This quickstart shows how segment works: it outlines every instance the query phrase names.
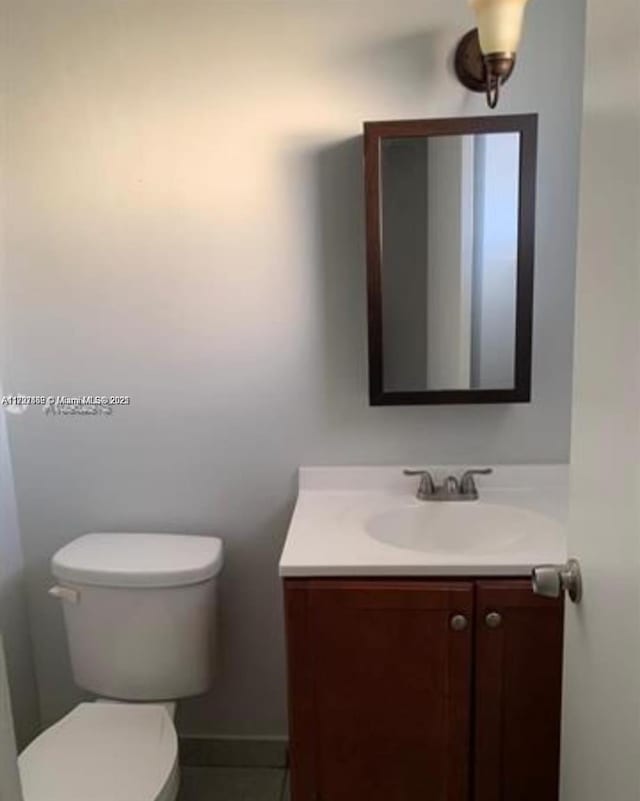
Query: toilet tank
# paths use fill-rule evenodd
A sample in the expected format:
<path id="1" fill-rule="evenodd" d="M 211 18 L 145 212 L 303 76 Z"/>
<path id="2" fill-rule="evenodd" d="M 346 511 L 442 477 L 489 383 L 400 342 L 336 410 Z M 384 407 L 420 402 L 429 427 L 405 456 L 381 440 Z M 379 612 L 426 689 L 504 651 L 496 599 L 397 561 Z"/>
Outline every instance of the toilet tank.
<path id="1" fill-rule="evenodd" d="M 62 602 L 74 680 L 79 686 L 100 696 L 126 701 L 156 701 L 171 700 L 205 693 L 211 685 L 216 647 L 216 583 L 222 564 L 223 544 L 218 538 L 165 534 L 91 533 L 71 542 L 55 554 L 52 560 L 52 571 L 58 583 L 50 592 Z"/>

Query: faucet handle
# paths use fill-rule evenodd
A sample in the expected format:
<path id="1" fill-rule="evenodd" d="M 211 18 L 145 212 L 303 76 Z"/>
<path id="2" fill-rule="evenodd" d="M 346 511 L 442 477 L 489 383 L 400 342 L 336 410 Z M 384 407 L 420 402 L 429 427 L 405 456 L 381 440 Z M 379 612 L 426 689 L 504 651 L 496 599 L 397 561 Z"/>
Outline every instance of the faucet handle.
<path id="1" fill-rule="evenodd" d="M 432 476 L 429 470 L 423 469 L 416 470 L 410 469 L 406 469 L 402 472 L 407 476 L 420 476 L 421 478 L 417 496 L 419 500 L 424 500 L 432 496 L 435 492 L 435 484 Z"/>
<path id="2" fill-rule="evenodd" d="M 475 475 L 489 475 L 493 473 L 492 468 L 484 468 L 480 469 L 469 469 L 464 472 L 460 480 L 460 488 L 461 494 L 467 495 L 477 495 L 477 490 L 474 478 Z"/>

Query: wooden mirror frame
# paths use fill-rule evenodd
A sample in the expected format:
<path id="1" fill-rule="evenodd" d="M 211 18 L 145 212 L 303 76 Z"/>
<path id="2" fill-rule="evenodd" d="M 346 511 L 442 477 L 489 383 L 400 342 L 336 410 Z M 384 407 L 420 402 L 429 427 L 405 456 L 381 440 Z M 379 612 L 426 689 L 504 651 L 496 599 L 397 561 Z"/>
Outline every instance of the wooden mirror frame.
<path id="1" fill-rule="evenodd" d="M 527 403 L 531 398 L 532 329 L 536 191 L 538 114 L 530 114 L 423 120 L 367 122 L 364 126 L 368 322 L 370 406 L 398 405 Z M 482 134 L 489 133 L 518 133 L 520 137 L 520 160 L 519 193 L 514 387 L 509 389 L 434 390 L 415 391 L 384 391 L 382 295 L 381 161 L 382 141 L 388 138 L 406 138 Z"/>

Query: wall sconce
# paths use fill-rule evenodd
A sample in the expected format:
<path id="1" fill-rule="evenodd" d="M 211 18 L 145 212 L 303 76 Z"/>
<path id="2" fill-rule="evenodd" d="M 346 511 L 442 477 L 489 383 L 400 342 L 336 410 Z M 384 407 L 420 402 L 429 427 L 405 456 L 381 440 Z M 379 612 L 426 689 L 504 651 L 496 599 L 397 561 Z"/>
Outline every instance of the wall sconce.
<path id="1" fill-rule="evenodd" d="M 521 39 L 525 6 L 529 0 L 470 0 L 470 4 L 476 14 L 477 28 L 470 31 L 462 38 L 457 47 L 455 55 L 455 70 L 458 78 L 468 89 L 478 92 L 486 92 L 488 106 L 493 109 L 497 106 L 501 87 L 509 78 L 514 68 L 517 50 Z"/>

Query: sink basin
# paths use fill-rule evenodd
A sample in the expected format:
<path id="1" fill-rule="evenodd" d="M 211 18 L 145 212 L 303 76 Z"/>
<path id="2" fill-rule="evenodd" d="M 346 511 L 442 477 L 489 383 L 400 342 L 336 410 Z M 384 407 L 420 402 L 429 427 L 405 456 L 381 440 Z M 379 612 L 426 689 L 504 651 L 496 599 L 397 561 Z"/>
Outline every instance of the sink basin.
<path id="1" fill-rule="evenodd" d="M 305 577 L 484 577 L 529 577 L 535 564 L 563 564 L 567 559 L 568 467 L 562 465 L 494 466 L 494 473 L 480 480 L 480 500 L 453 502 L 421 502 L 415 496 L 418 481 L 403 475 L 403 467 L 335 467 L 301 468 L 300 489 L 279 567 L 280 575 L 286 578 Z M 464 466 L 431 466 L 435 477 L 463 474 Z"/>
<path id="2" fill-rule="evenodd" d="M 365 523 L 366 532 L 375 540 L 401 549 L 433 553 L 486 554 L 506 553 L 543 542 L 551 537 L 558 538 L 562 533 L 562 525 L 551 519 L 526 509 L 480 502 L 417 502 L 413 504 L 395 508 L 371 517 Z"/>

